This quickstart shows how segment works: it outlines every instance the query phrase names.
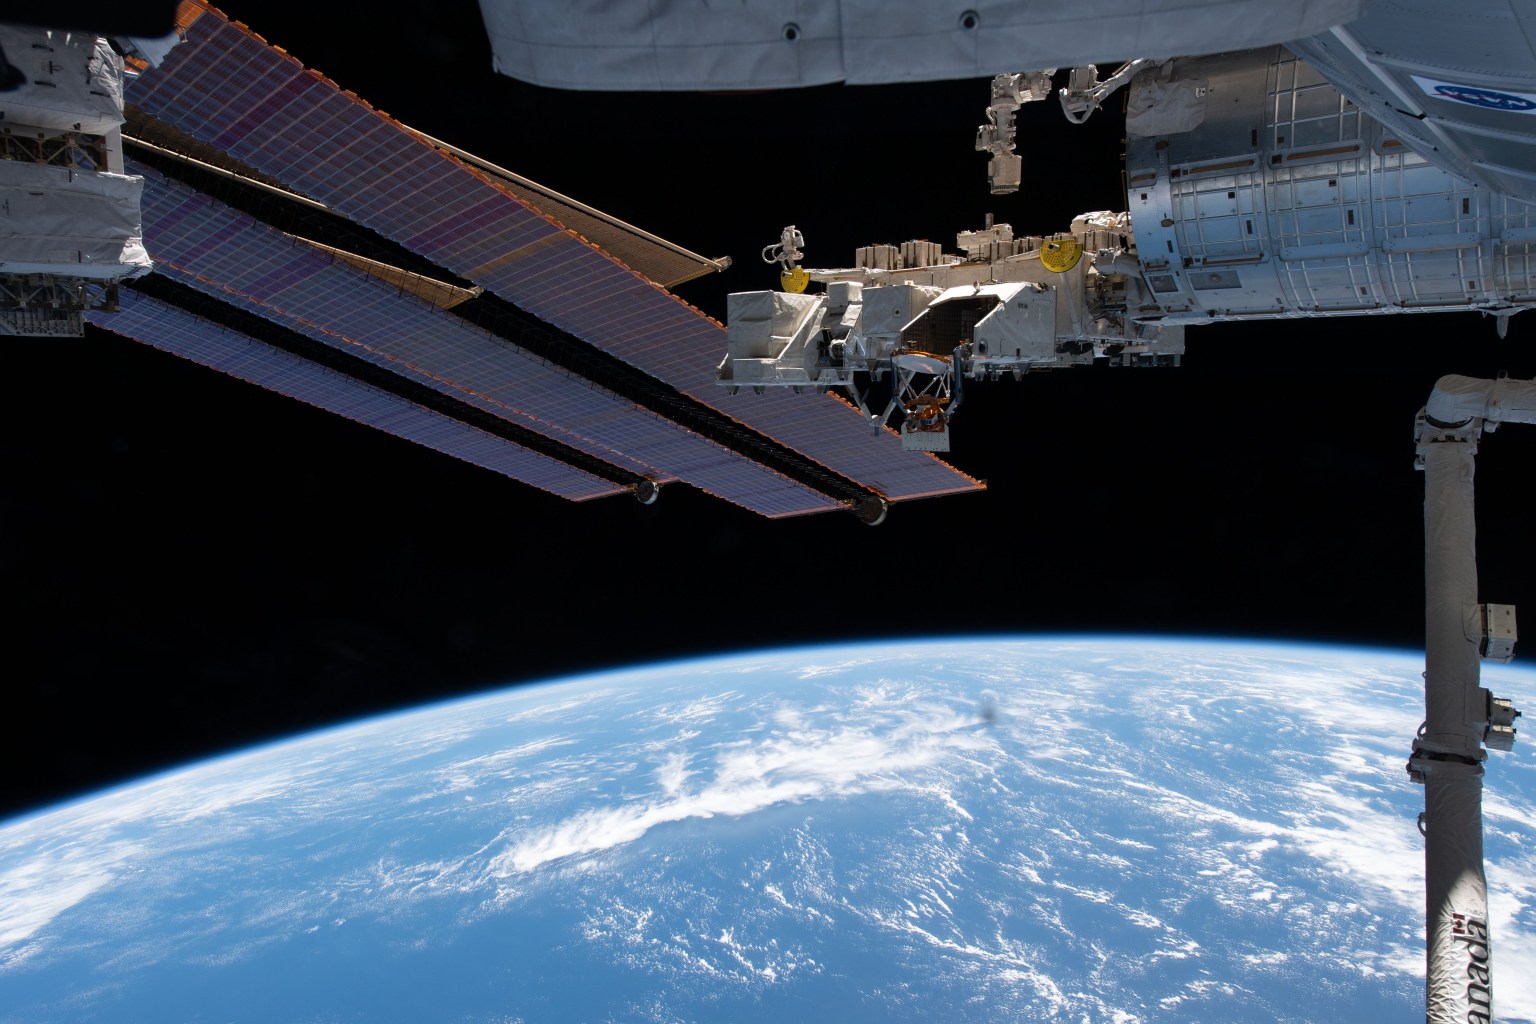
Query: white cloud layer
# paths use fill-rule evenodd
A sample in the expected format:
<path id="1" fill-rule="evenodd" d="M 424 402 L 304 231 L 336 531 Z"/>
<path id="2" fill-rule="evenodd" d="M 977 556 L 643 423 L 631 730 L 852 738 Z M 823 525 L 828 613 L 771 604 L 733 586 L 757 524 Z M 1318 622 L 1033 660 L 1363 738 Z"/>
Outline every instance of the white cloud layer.
<path id="1" fill-rule="evenodd" d="M 977 721 L 947 708 L 931 707 L 920 713 L 877 724 L 779 729 L 758 740 L 716 747 L 708 768 L 685 770 L 682 761 L 669 761 L 659 774 L 660 792 L 616 806 L 590 809 L 553 824 L 531 828 L 489 863 L 487 873 L 494 877 L 528 872 L 555 860 L 600 852 L 639 839 L 658 825 L 719 815 L 740 817 L 776 805 L 917 785 L 913 773 L 961 750 L 976 751 L 991 745 L 984 735 L 969 729 Z"/>

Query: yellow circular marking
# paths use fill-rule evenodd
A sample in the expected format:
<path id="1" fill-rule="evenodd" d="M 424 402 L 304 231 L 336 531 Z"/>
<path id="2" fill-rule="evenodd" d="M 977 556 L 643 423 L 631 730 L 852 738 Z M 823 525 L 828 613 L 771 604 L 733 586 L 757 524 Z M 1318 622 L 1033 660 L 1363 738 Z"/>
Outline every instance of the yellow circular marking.
<path id="1" fill-rule="evenodd" d="M 1074 239 L 1047 241 L 1041 250 L 1040 258 L 1042 263 L 1047 269 L 1057 273 L 1063 273 L 1075 267 L 1081 258 L 1083 251 L 1082 245 Z"/>
<path id="2" fill-rule="evenodd" d="M 783 271 L 780 276 L 781 286 L 785 292 L 800 293 L 805 291 L 809 283 L 809 276 L 803 268 L 796 267 L 792 269 Z"/>

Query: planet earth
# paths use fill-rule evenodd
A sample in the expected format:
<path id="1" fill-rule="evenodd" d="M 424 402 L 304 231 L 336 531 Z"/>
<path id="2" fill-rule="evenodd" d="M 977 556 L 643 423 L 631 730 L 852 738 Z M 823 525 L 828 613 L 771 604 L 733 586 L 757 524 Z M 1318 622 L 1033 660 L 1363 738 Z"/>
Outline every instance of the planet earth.
<path id="1" fill-rule="evenodd" d="M 524 686 L 327 730 L 165 774 L 0 825 L 0 1022 L 195 1022 L 1062 1021 L 1066 1022 L 1412 1020 L 1423 1012 L 1421 793 L 1402 768 L 1421 715 L 1422 653 L 1146 637 L 959 638 L 759 652 Z M 1522 745 L 1491 756 L 1484 799 L 1497 1015 L 1506 1022 L 1536 1017 L 1536 756 Z M 1489 665 L 1484 685 L 1536 710 L 1536 673 Z"/>

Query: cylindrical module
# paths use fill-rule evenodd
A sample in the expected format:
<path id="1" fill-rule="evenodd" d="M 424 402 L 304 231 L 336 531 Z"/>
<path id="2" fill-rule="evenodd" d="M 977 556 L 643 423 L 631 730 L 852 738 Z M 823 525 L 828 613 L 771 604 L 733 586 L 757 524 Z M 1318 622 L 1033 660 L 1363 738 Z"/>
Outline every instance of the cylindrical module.
<path id="1" fill-rule="evenodd" d="M 1485 877 L 1483 864 L 1481 802 L 1483 769 L 1480 765 L 1448 762 L 1435 764 L 1425 780 L 1427 932 L 1426 1024 L 1490 1024 L 1493 1018 L 1490 944 Z"/>
<path id="2" fill-rule="evenodd" d="M 1290 52 L 1278 47 L 1189 58 L 1157 64 L 1140 71 L 1128 89 L 1126 186 L 1136 247 L 1150 296 L 1130 314 L 1141 323 L 1188 324 L 1280 317 L 1350 316 L 1458 309 L 1508 310 L 1536 305 L 1536 207 L 1456 177 L 1429 161 Z"/>

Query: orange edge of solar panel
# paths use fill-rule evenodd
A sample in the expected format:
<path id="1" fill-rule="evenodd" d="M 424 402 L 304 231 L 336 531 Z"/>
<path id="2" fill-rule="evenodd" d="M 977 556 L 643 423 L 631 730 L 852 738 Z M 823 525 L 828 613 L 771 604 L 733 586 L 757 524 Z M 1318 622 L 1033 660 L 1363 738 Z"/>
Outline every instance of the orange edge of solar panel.
<path id="1" fill-rule="evenodd" d="M 903 501 L 983 490 L 988 488 L 985 480 L 973 477 L 930 452 L 918 452 L 943 466 L 970 483 L 969 487 L 958 486 L 948 489 L 941 489 L 906 495 L 896 500 Z M 857 407 L 844 396 L 834 391 L 827 391 L 828 396 L 844 405 L 854 412 L 858 412 Z M 899 437 L 897 431 L 887 425 L 882 425 L 882 429 Z"/>
<path id="2" fill-rule="evenodd" d="M 182 0 L 178 4 L 174 18 L 176 31 L 183 33 L 204 13 L 210 9 L 206 4 L 198 3 L 193 0 Z"/>
<path id="3" fill-rule="evenodd" d="M 907 494 L 894 498 L 874 485 L 857 480 L 852 481 L 858 486 L 877 495 L 882 499 L 893 502 L 902 502 L 924 498 L 974 492 L 988 489 L 985 481 L 975 478 L 928 452 L 918 452 L 931 459 L 965 480 L 967 484 Z M 759 429 L 748 422 L 740 419 L 718 406 L 712 407 L 729 419 L 747 429 L 762 433 Z M 841 477 L 843 473 L 826 463 L 799 449 L 794 449 L 801 455 L 817 465 Z M 839 402 L 857 414 L 857 407 L 841 395 L 829 390 L 824 396 Z M 899 437 L 890 426 L 882 426 L 886 432 Z M 815 400 L 812 396 L 807 396 L 807 400 Z"/>
<path id="4" fill-rule="evenodd" d="M 704 494 L 753 514 L 772 520 L 795 518 L 838 511 L 848 511 L 850 507 L 847 503 L 824 495 L 819 495 L 831 504 L 822 507 L 775 513 L 769 513 L 754 509 L 745 504 L 741 500 L 732 498 L 696 484 L 685 481 L 679 481 L 685 486 L 690 487 Z M 768 467 L 764 467 L 771 473 L 780 476 L 787 481 L 794 483 L 791 479 Z"/>
<path id="5" fill-rule="evenodd" d="M 177 15 L 177 29 L 183 34 L 202 14 L 211 13 L 222 18 L 301 67 L 306 74 L 329 85 L 359 105 L 377 114 L 403 133 L 444 159 L 449 160 L 583 244 L 593 249 L 699 316 L 723 328 L 718 320 L 677 296 L 660 283 L 647 277 L 599 244 L 585 237 L 536 205 L 513 193 L 490 174 L 427 142 L 402 123 L 351 90 L 346 89 L 320 71 L 267 40 L 244 23 L 231 18 L 221 10 L 201 0 L 181 0 Z"/>
<path id="6" fill-rule="evenodd" d="M 848 506 L 840 502 L 835 508 L 822 508 L 772 514 L 755 513 L 771 520 L 781 520 L 797 518 L 813 515 L 819 515 L 835 511 L 848 511 Z M 740 507 L 739 503 L 732 502 Z"/>
<path id="7" fill-rule="evenodd" d="M 176 17 L 176 29 L 182 36 L 203 14 L 212 14 L 244 32 L 285 59 L 298 65 L 303 73 L 318 81 L 328 84 L 343 94 L 394 123 L 398 124 L 392 117 L 353 92 L 343 88 L 319 69 L 307 64 L 284 48 L 271 42 L 244 22 L 233 18 L 215 6 L 202 0 L 180 0 Z"/>

